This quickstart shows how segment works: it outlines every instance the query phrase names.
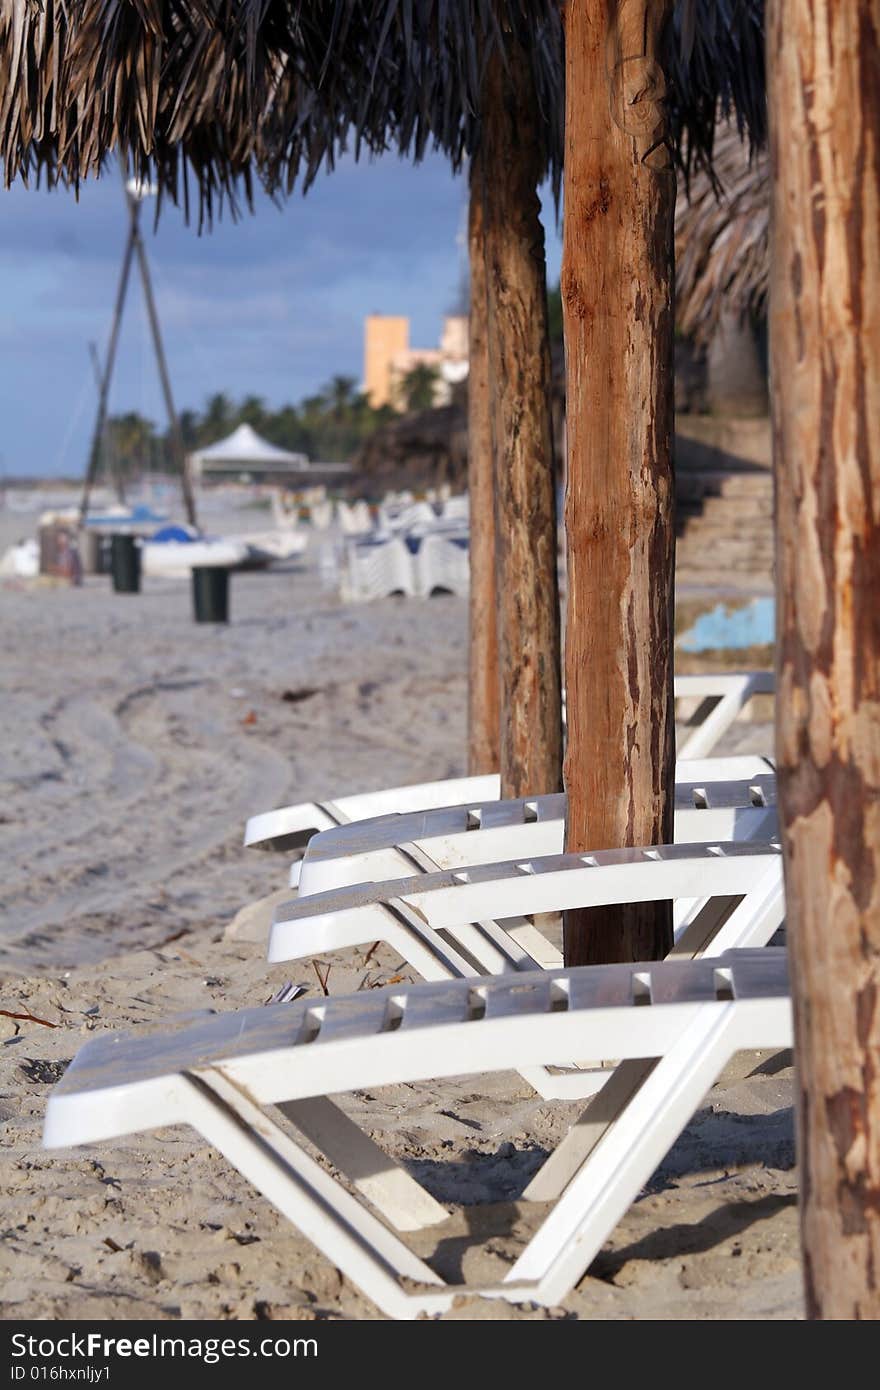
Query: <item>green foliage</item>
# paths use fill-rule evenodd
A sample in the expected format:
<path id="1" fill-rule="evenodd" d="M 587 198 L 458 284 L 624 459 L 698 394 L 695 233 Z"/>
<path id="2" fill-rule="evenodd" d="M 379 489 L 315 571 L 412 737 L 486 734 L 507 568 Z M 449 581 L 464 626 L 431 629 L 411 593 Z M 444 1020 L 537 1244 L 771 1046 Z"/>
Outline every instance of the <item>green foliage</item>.
<path id="1" fill-rule="evenodd" d="M 145 419 L 135 411 L 108 418 L 102 449 L 104 468 L 124 478 L 129 478 L 150 471 L 169 471 L 165 441 L 157 435 L 153 422 Z"/>
<path id="2" fill-rule="evenodd" d="M 550 342 L 563 341 L 563 320 L 560 285 L 558 283 L 554 288 L 548 287 L 547 295 L 548 305 L 548 323 Z"/>
<path id="3" fill-rule="evenodd" d="M 417 411 L 427 409 L 434 405 L 439 375 L 437 369 L 425 363 L 416 363 L 403 377 L 397 389 L 401 405 L 408 411 Z"/>
<path id="4" fill-rule="evenodd" d="M 302 452 L 315 462 L 347 462 L 368 436 L 395 414 L 389 407 L 372 408 L 364 394 L 356 390 L 356 379 L 337 374 L 320 392 L 305 398 L 297 405 L 289 404 L 273 409 L 257 396 L 247 396 L 238 403 L 222 391 L 209 397 L 201 413 L 187 408 L 179 417 L 185 451 L 189 452 L 216 442 L 246 422 L 272 444 L 293 452 Z M 107 435 L 110 457 L 123 477 L 133 477 L 146 471 L 173 472 L 168 436 L 158 431 L 154 423 L 134 412 L 108 418 Z"/>

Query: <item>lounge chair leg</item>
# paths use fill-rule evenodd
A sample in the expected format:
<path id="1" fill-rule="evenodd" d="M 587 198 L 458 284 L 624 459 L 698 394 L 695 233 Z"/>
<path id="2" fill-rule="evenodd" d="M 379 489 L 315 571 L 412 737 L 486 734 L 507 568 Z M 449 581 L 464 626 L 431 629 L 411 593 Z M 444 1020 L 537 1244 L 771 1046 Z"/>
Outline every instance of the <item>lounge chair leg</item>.
<path id="1" fill-rule="evenodd" d="M 327 1098 L 319 1097 L 277 1104 L 277 1108 L 347 1177 L 369 1202 L 400 1231 L 416 1230 L 445 1221 L 449 1216 L 449 1212 L 394 1160 L 388 1155 L 335 1103 Z"/>
<path id="2" fill-rule="evenodd" d="M 532 1288 L 535 1300 L 550 1305 L 559 1301 L 584 1274 L 607 1237 L 673 1143 L 737 1046 L 748 1044 L 749 1032 L 742 1026 L 747 1020 L 740 1004 L 732 1004 L 723 1014 L 697 1019 L 682 1033 L 676 1045 L 652 1066 L 627 1103 L 618 1106 L 614 1125 L 595 1139 L 553 1209 L 503 1281 L 512 1288 L 499 1294 L 515 1302 L 523 1298 L 522 1285 Z M 609 1124 L 613 1116 L 608 1112 L 601 1118 Z M 635 1061 L 634 1070 L 646 1064 Z M 606 1113 L 615 1108 L 606 1102 Z M 780 1037 L 786 1031 L 780 1023 Z"/>
<path id="3" fill-rule="evenodd" d="M 735 910 L 741 900 L 735 897 L 712 897 L 701 902 L 693 900 L 696 909 L 684 926 L 668 955 L 668 959 L 691 959 L 706 949 L 710 943 L 714 943 L 716 935 Z"/>
<path id="4" fill-rule="evenodd" d="M 524 1200 L 540 1202 L 555 1201 L 607 1131 L 630 1101 L 640 1086 L 656 1065 L 656 1059 L 631 1059 L 620 1063 L 572 1126 L 568 1134 L 537 1172 L 523 1192 Z"/>
<path id="5" fill-rule="evenodd" d="M 710 949 L 713 955 L 733 949 L 764 948 L 775 932 L 784 922 L 784 897 L 778 875 L 771 872 L 755 885 L 749 895 L 740 901 L 728 899 L 716 899 L 723 909 L 713 916 L 710 903 L 686 928 L 670 953 L 669 959 L 692 958 Z M 726 903 L 733 906 L 725 911 L 722 907 Z"/>
<path id="6" fill-rule="evenodd" d="M 527 961 L 522 968 L 533 968 L 535 963 L 545 969 L 560 969 L 564 964 L 562 953 L 552 944 L 543 931 L 538 929 L 532 920 L 522 917 L 505 920 L 504 927 L 513 941 L 527 953 Z M 549 924 L 557 914 L 539 914 L 539 918 L 545 918 Z"/>
<path id="7" fill-rule="evenodd" d="M 695 759 L 705 757 L 715 746 L 718 741 L 734 721 L 748 698 L 750 691 L 747 686 L 741 690 L 731 691 L 721 697 L 710 712 L 704 718 L 686 741 L 678 755 L 679 759 Z"/>
<path id="8" fill-rule="evenodd" d="M 440 1278 L 279 1128 L 267 1113 L 220 1072 L 213 1071 L 208 1082 L 204 1076 L 186 1075 L 179 1080 L 189 1088 L 188 1120 L 328 1258 L 392 1319 L 414 1318 L 421 1311 L 441 1311 L 450 1305 L 457 1291 L 447 1289 Z M 407 1293 L 400 1284 L 402 1277 L 420 1286 Z"/>

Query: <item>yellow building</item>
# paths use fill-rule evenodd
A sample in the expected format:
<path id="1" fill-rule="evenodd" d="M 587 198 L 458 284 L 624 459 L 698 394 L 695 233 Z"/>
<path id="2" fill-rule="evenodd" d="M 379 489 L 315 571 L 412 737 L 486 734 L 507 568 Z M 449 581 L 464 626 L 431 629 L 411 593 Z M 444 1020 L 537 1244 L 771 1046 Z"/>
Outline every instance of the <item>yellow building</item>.
<path id="1" fill-rule="evenodd" d="M 436 370 L 435 405 L 444 405 L 450 400 L 453 385 L 466 377 L 468 366 L 468 316 L 448 316 L 444 318 L 439 348 L 419 349 L 409 347 L 409 321 L 407 317 L 371 315 L 365 321 L 364 389 L 373 408 L 388 404 L 397 409 L 405 408 L 401 397 L 400 386 L 407 374 L 417 365 L 429 366 Z"/>
<path id="2" fill-rule="evenodd" d="M 407 352 L 409 347 L 409 318 L 403 316 L 371 315 L 365 319 L 364 363 L 364 389 L 371 404 L 375 409 L 392 402 L 392 362 L 399 354 Z"/>

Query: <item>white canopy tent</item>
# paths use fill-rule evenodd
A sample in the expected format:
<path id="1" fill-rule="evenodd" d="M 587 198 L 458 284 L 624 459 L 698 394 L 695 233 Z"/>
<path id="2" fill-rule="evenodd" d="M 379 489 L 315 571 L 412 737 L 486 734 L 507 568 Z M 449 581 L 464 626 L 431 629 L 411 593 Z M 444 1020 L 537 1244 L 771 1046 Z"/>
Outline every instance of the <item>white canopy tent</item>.
<path id="1" fill-rule="evenodd" d="M 303 475 L 309 473 L 309 461 L 305 455 L 281 449 L 264 439 L 248 424 L 241 424 L 225 439 L 190 454 L 189 459 L 193 475 L 199 478 L 223 476 L 228 477 L 246 474 L 253 478 L 270 475 Z"/>

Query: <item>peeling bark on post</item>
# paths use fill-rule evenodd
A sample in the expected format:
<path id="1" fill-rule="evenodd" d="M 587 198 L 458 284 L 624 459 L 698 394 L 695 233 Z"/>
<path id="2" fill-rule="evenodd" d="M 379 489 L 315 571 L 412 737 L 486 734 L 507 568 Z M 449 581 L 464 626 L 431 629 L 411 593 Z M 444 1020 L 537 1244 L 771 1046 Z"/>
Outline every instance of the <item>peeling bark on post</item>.
<path id="1" fill-rule="evenodd" d="M 487 294 L 483 224 L 482 174 L 479 154 L 473 158 L 470 171 L 469 240 L 470 291 L 468 401 L 468 478 L 470 529 L 468 770 L 471 776 L 495 772 L 499 769 L 500 703 L 495 591 L 495 545 L 493 455 L 487 327 Z"/>
<path id="2" fill-rule="evenodd" d="M 562 753 L 560 634 L 557 568 L 557 539 L 550 394 L 550 365 L 544 239 L 537 188 L 542 172 L 538 131 L 539 115 L 527 52 L 511 43 L 504 64 L 497 52 L 489 61 L 485 78 L 481 149 L 494 465 L 497 628 L 501 694 L 500 761 L 502 797 L 518 797 L 560 790 Z"/>
<path id="3" fill-rule="evenodd" d="M 808 1316 L 839 1320 L 880 1318 L 880 0 L 772 0 L 768 27 L 772 168 L 771 378 L 777 497 L 777 744 L 795 1016 L 802 1238 Z"/>
<path id="4" fill-rule="evenodd" d="M 673 411 L 673 227 L 675 180 L 665 142 L 664 80 L 656 55 L 660 32 L 670 7 L 666 0 L 569 0 L 566 11 L 566 126 L 562 289 L 567 373 L 567 609 L 566 642 L 567 743 L 565 779 L 568 798 L 566 849 L 576 851 L 670 842 L 673 834 L 674 736 L 673 675 L 674 522 L 671 447 Z M 673 941 L 669 904 L 646 904 L 566 913 L 564 954 L 568 965 L 664 956 Z"/>

